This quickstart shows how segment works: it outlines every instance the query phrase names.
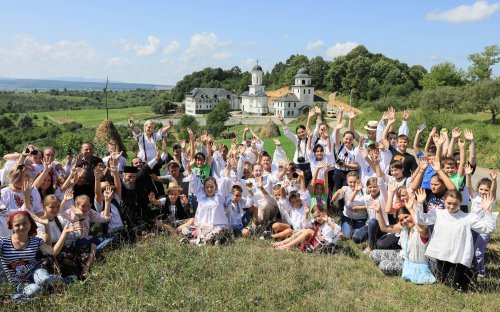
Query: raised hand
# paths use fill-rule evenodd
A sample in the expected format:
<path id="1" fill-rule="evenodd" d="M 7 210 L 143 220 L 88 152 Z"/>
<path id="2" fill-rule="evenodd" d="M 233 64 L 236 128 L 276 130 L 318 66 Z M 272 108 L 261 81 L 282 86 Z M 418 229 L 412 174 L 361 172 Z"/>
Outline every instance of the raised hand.
<path id="1" fill-rule="evenodd" d="M 322 161 L 318 163 L 317 168 L 327 168 L 329 167 L 329 163 L 325 162 L 326 161 Z M 298 169 L 297 168 L 296 171 L 297 173 L 297 170 L 299 170 L 302 172 L 302 176 L 303 174 L 302 170 Z"/>
<path id="2" fill-rule="evenodd" d="M 102 177 L 103 173 L 103 169 L 101 167 L 97 166 L 94 169 L 94 177 L 98 179 L 100 179 Z"/>
<path id="3" fill-rule="evenodd" d="M 416 198 L 418 203 L 423 204 L 425 201 L 427 197 L 427 195 L 424 189 L 421 188 L 416 191 Z"/>
<path id="4" fill-rule="evenodd" d="M 461 134 L 462 130 L 460 129 L 462 128 L 456 127 L 452 130 L 452 137 L 455 139 L 459 138 Z"/>
<path id="5" fill-rule="evenodd" d="M 489 173 L 490 176 L 492 180 L 496 180 L 497 176 L 497 174 L 496 170 L 491 170 Z"/>
<path id="6" fill-rule="evenodd" d="M 394 180 L 390 182 L 388 186 L 388 191 L 391 193 L 395 193 L 398 187 L 398 185 L 396 181 Z"/>
<path id="7" fill-rule="evenodd" d="M 73 199 L 74 195 L 73 196 L 74 192 L 73 188 L 69 188 L 65 191 L 64 195 L 64 199 L 65 201 L 69 201 Z"/>
<path id="8" fill-rule="evenodd" d="M 405 109 L 407 110 L 404 110 L 402 114 L 403 120 L 407 121 L 409 118 L 411 114 L 411 111 L 409 109 Z"/>
<path id="9" fill-rule="evenodd" d="M 180 196 L 181 200 L 181 204 L 184 206 L 186 206 L 189 202 L 189 201 L 186 195 L 182 194 Z"/>
<path id="10" fill-rule="evenodd" d="M 468 163 L 464 166 L 465 173 L 466 175 L 470 175 L 474 172 L 473 171 L 472 165 L 471 167 L 469 163 Z"/>
<path id="11" fill-rule="evenodd" d="M 491 193 L 487 193 L 482 199 L 481 201 L 481 205 L 483 209 L 484 212 L 488 212 L 490 207 L 494 201 L 494 199 Z"/>
<path id="12" fill-rule="evenodd" d="M 281 143 L 279 139 L 274 138 L 273 141 L 275 145 L 281 145 Z"/>
<path id="13" fill-rule="evenodd" d="M 441 169 L 441 165 L 439 159 L 436 157 L 434 157 L 429 160 L 431 160 L 430 162 L 431 166 L 436 172 L 440 170 Z"/>
<path id="14" fill-rule="evenodd" d="M 359 191 L 358 192 L 362 190 L 363 188 L 362 182 L 359 180 L 358 180 L 355 186 L 355 191 Z"/>
<path id="15" fill-rule="evenodd" d="M 295 171 L 295 173 L 299 176 L 303 177 L 304 176 L 304 172 L 300 169 L 296 168 Z"/>
<path id="16" fill-rule="evenodd" d="M 110 202 L 112 200 L 114 191 L 113 187 L 108 185 L 105 190 L 103 194 L 106 202 Z"/>
<path id="17" fill-rule="evenodd" d="M 351 119 L 351 120 L 355 118 L 357 115 L 357 114 L 354 109 L 351 109 L 347 114 L 349 119 Z"/>
<path id="18" fill-rule="evenodd" d="M 133 128 L 135 124 L 134 119 L 134 118 L 135 117 L 131 116 L 128 121 L 129 127 L 132 128 Z"/>
<path id="19" fill-rule="evenodd" d="M 180 142 L 181 149 L 184 150 L 186 145 L 186 140 L 182 139 Z"/>
<path id="20" fill-rule="evenodd" d="M 50 221 L 48 219 L 36 216 L 37 215 L 33 214 L 31 216 L 35 222 L 45 225 L 49 225 Z"/>
<path id="21" fill-rule="evenodd" d="M 474 138 L 473 133 L 471 129 L 466 128 L 464 131 L 464 137 L 469 143 L 473 141 Z"/>
<path id="22" fill-rule="evenodd" d="M 464 148 L 465 146 L 465 140 L 461 138 L 459 138 L 458 141 L 458 145 L 460 149 Z"/>
<path id="23" fill-rule="evenodd" d="M 430 130 L 429 135 L 431 137 L 433 137 L 436 133 L 437 130 L 436 127 L 434 127 Z"/>
<path id="24" fill-rule="evenodd" d="M 156 200 L 155 195 L 153 192 L 150 192 L 148 195 L 148 199 L 151 204 L 155 204 Z"/>
<path id="25" fill-rule="evenodd" d="M 308 117 L 313 117 L 316 113 L 316 111 L 312 108 L 311 108 L 308 113 Z"/>
<path id="26" fill-rule="evenodd" d="M 335 127 L 336 130 L 338 130 L 342 129 L 345 125 L 345 121 L 343 120 L 339 122 Z"/>

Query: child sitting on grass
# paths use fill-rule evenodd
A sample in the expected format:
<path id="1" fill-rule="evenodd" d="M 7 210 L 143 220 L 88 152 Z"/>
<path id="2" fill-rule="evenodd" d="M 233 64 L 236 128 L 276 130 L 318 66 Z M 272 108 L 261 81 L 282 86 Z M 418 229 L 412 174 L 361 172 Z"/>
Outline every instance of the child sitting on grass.
<path id="1" fill-rule="evenodd" d="M 340 226 L 337 225 L 333 219 L 328 216 L 325 206 L 321 205 L 316 205 L 313 210 L 314 221 L 313 228 L 305 228 L 301 230 L 295 235 L 283 241 L 272 244 L 276 249 L 283 250 L 287 250 L 293 247 L 299 247 L 301 251 L 310 252 L 318 252 L 334 245 L 339 240 Z"/>

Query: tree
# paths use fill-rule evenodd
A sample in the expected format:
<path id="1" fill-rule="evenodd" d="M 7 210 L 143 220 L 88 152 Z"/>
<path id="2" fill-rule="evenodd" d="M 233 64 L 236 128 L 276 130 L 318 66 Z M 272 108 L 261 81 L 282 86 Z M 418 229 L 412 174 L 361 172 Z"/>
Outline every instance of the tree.
<path id="1" fill-rule="evenodd" d="M 217 105 L 210 113 L 206 115 L 207 127 L 208 132 L 214 135 L 218 135 L 223 132 L 227 128 L 224 124 L 229 118 L 229 114 L 230 108 L 229 103 L 225 100 L 221 100 Z"/>
<path id="2" fill-rule="evenodd" d="M 500 47 L 497 45 L 486 46 L 483 52 L 470 54 L 467 59 L 472 62 L 468 70 L 468 77 L 472 80 L 490 80 L 492 77 L 492 67 L 500 61 Z"/>
<path id="3" fill-rule="evenodd" d="M 178 138 L 181 139 L 185 139 L 185 140 L 189 139 L 189 136 L 187 132 L 187 128 L 190 128 L 194 133 L 198 133 L 200 128 L 200 126 L 198 122 L 194 116 L 184 114 L 179 120 L 177 124 L 173 126 L 175 127 L 174 128 L 178 134 Z"/>
<path id="4" fill-rule="evenodd" d="M 169 111 L 175 108 L 175 104 L 169 101 L 162 101 L 151 104 L 151 108 L 152 112 L 159 115 L 166 115 L 170 112 Z"/>
<path id="5" fill-rule="evenodd" d="M 477 112 L 482 111 L 491 113 L 491 123 L 496 124 L 496 117 L 500 110 L 500 78 L 493 80 L 487 80 L 479 81 L 467 87 L 465 91 L 466 92 L 467 106 L 472 112 Z"/>
<path id="6" fill-rule="evenodd" d="M 424 75 L 420 81 L 420 85 L 426 90 L 435 89 L 441 86 L 461 86 L 466 82 L 464 81 L 465 73 L 461 70 L 456 68 L 454 64 L 450 62 L 443 62 L 432 67 L 430 72 Z"/>
<path id="7" fill-rule="evenodd" d="M 437 88 L 423 91 L 420 98 L 421 106 L 425 109 L 429 111 L 433 111 L 439 113 L 443 110 L 451 110 L 458 111 L 462 108 L 460 105 L 463 101 L 463 93 L 460 88 L 447 86 Z"/>
<path id="8" fill-rule="evenodd" d="M 325 87 L 325 78 L 327 74 L 329 68 L 328 63 L 320 56 L 318 56 L 311 59 L 308 66 L 310 75 L 312 76 L 312 84 L 318 89 L 324 89 Z"/>
<path id="9" fill-rule="evenodd" d="M 14 127 L 14 122 L 7 116 L 0 116 L 0 128 L 2 129 L 6 129 Z"/>
<path id="10" fill-rule="evenodd" d="M 18 123 L 18 127 L 21 128 L 25 129 L 26 128 L 31 128 L 34 126 L 33 121 L 33 120 L 30 116 L 26 115 L 23 115 L 23 116 L 19 118 Z"/>

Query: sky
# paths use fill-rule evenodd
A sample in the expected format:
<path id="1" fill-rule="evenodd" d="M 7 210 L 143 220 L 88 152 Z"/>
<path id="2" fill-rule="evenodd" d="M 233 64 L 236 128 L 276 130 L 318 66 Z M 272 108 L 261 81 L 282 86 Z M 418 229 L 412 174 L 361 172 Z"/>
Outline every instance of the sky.
<path id="1" fill-rule="evenodd" d="M 74 77 L 104 80 L 108 76 L 113 81 L 173 85 L 186 75 L 207 67 L 220 67 L 226 70 L 236 65 L 245 71 L 251 69 L 258 60 L 264 71 L 270 71 L 276 63 L 286 60 L 291 54 L 303 54 L 309 57 L 321 56 L 328 60 L 347 53 L 357 45 L 364 45 L 369 51 L 397 59 L 409 65 L 422 65 L 428 69 L 441 62 L 450 61 L 465 70 L 469 65 L 467 55 L 483 51 L 486 46 L 494 44 L 500 45 L 500 2 L 467 0 L 449 1 L 416 0 L 412 1 L 391 0 L 327 1 L 266 0 L 154 1 L 101 0 L 71 1 L 5 1 L 0 4 L 0 76 L 4 77 L 45 79 L 67 77 Z M 500 75 L 500 67 L 498 63 L 494 69 L 495 76 Z"/>

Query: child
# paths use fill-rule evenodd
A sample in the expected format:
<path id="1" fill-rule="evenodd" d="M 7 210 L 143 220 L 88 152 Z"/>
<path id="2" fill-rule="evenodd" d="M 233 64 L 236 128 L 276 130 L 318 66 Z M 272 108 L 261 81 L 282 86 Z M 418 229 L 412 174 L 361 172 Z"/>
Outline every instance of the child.
<path id="1" fill-rule="evenodd" d="M 382 231 L 389 233 L 399 233 L 400 237 L 401 251 L 393 250 L 375 250 L 370 253 L 370 258 L 373 259 L 383 272 L 388 275 L 397 275 L 402 274 L 405 280 L 409 280 L 416 284 L 431 284 L 435 282 L 435 278 L 430 271 L 427 259 L 424 254 L 428 244 L 429 238 L 429 231 L 427 227 L 415 223 L 414 217 L 415 213 L 412 208 L 415 200 L 413 199 L 408 201 L 406 206 L 398 209 L 397 213 L 398 223 L 394 225 L 387 225 L 383 217 L 380 202 L 373 200 L 372 204 L 377 213 L 377 220 Z"/>
<path id="2" fill-rule="evenodd" d="M 472 171 L 472 167 L 466 164 L 465 169 L 467 184 L 469 188 L 469 193 L 473 194 L 471 202 L 471 213 L 477 214 L 478 216 L 482 218 L 484 213 L 481 204 L 484 198 L 489 194 L 493 200 L 492 204 L 488 208 L 490 212 L 495 204 L 497 183 L 496 180 L 497 175 L 495 171 L 490 171 L 491 180 L 487 178 L 484 178 L 480 180 L 477 186 L 477 190 L 475 193 L 472 184 L 471 177 Z M 479 277 L 484 277 L 485 271 L 484 255 L 486 247 L 490 239 L 490 235 L 473 232 L 475 256 L 473 263 Z"/>
<path id="3" fill-rule="evenodd" d="M 213 143 L 212 137 L 208 135 L 206 131 L 202 132 L 201 139 L 203 144 L 207 146 L 206 151 L 207 155 L 201 152 L 195 153 L 195 139 L 193 132 L 188 128 L 188 133 L 190 137 L 190 159 L 195 161 L 191 169 L 194 174 L 201 180 L 205 179 L 211 175 L 212 159 L 211 155 L 212 151 L 210 144 Z"/>
<path id="4" fill-rule="evenodd" d="M 311 198 L 311 206 L 313 207 L 318 204 L 322 205 L 326 207 L 327 205 L 327 198 L 329 190 L 328 173 L 327 169 L 329 166 L 329 164 L 325 162 L 320 162 L 316 168 L 313 177 L 309 186 L 309 190 Z M 322 180 L 318 178 L 318 172 L 323 168 L 324 175 Z"/>
<path id="5" fill-rule="evenodd" d="M 489 208 L 493 201 L 492 195 L 488 194 L 482 199 L 481 204 L 484 215 L 482 218 L 474 213 L 465 213 L 459 209 L 462 200 L 461 193 L 456 190 L 450 190 L 445 193 L 444 198 L 445 209 L 433 209 L 424 214 L 422 206 L 426 198 L 426 192 L 420 189 L 417 193 L 417 200 L 418 204 L 414 206 L 417 214 L 416 220 L 419 224 L 426 225 L 434 224 L 431 240 L 425 254 L 427 256 L 437 260 L 437 270 L 441 283 L 449 283 L 455 288 L 468 292 L 472 277 L 469 268 L 471 266 L 474 253 L 474 244 L 472 234 L 472 230 L 484 234 L 490 234 L 494 232 L 496 228 L 496 220 L 499 213 L 491 213 Z"/>
<path id="6" fill-rule="evenodd" d="M 243 190 L 240 185 L 232 185 L 232 191 L 229 197 L 225 206 L 226 208 L 226 213 L 234 234 L 236 236 L 250 237 L 250 231 L 246 226 L 250 218 L 250 211 L 248 208 L 253 204 L 250 198 L 242 198 Z"/>
<path id="7" fill-rule="evenodd" d="M 348 186 L 344 186 L 335 193 L 332 197 L 332 202 L 342 198 L 346 199 L 341 220 L 342 236 L 348 239 L 357 234 L 365 224 L 367 219 L 367 213 L 362 190 L 363 187 L 357 172 L 352 171 L 347 174 L 347 180 Z"/>
<path id="8" fill-rule="evenodd" d="M 101 213 L 91 209 L 90 198 L 86 195 L 79 195 L 74 201 L 74 205 L 69 210 L 60 214 L 74 227 L 82 228 L 80 232 L 75 232 L 76 239 L 69 249 L 74 254 L 82 255 L 81 259 L 77 260 L 79 267 L 77 270 L 77 275 L 81 278 L 86 278 L 95 259 L 97 244 L 101 243 L 100 239 L 90 237 L 90 223 L 108 223 L 111 217 L 110 210 L 110 205 L 112 198 L 113 191 L 109 186 L 104 193 L 105 204 L 104 209 Z"/>
<path id="9" fill-rule="evenodd" d="M 310 195 L 305 188 L 305 183 L 301 182 L 302 188 L 301 192 L 293 191 L 292 190 L 287 199 L 285 190 L 287 186 L 287 182 L 281 183 L 281 196 L 278 205 L 282 218 L 286 222 L 277 222 L 272 225 L 273 235 L 272 233 L 272 238 L 277 239 L 283 239 L 288 237 L 297 232 L 306 226 L 309 220 Z"/>
<path id="10" fill-rule="evenodd" d="M 281 242 L 278 242 L 272 245 L 280 250 L 287 250 L 295 246 L 301 246 L 301 251 L 312 252 L 319 252 L 328 248 L 336 244 L 339 239 L 340 228 L 333 219 L 328 216 L 325 206 L 321 205 L 316 205 L 313 212 L 314 220 L 314 228 L 305 228 L 301 230 L 295 235 Z"/>
<path id="11" fill-rule="evenodd" d="M 5 272 L 9 280 L 16 288 L 16 294 L 11 298 L 15 301 L 21 302 L 36 295 L 48 286 L 57 280 L 57 276 L 53 275 L 49 275 L 45 269 L 39 267 L 36 257 L 38 250 L 47 255 L 57 255 L 61 250 L 64 244 L 67 234 L 74 229 L 67 225 L 63 230 L 59 239 L 54 247 L 35 236 L 37 230 L 37 226 L 32 216 L 26 211 L 16 211 L 9 216 L 8 227 L 12 230 L 12 234 L 7 237 L 0 238 L 0 261 Z M 40 222 L 43 223 L 49 233 L 49 221 L 45 219 L 36 219 Z"/>
<path id="12" fill-rule="evenodd" d="M 418 167 L 415 157 L 407 152 L 407 150 L 409 139 L 407 135 L 402 134 L 398 136 L 397 141 L 397 148 L 394 148 L 387 139 L 387 135 L 391 127 L 394 123 L 395 119 L 393 114 L 389 117 L 387 126 L 384 130 L 382 136 L 381 141 L 385 149 L 389 149 L 393 155 L 392 158 L 391 163 L 394 161 L 402 161 L 404 168 L 403 175 L 406 177 L 410 177 L 412 174 Z"/>
<path id="13" fill-rule="evenodd" d="M 176 180 L 174 180 L 169 183 L 168 188 L 164 189 L 168 196 L 159 199 L 155 199 L 155 195 L 152 191 L 149 195 L 149 199 L 150 203 L 156 206 L 160 206 L 160 213 L 155 224 L 157 228 L 162 229 L 169 233 L 175 233 L 175 229 L 181 223 L 188 218 L 186 211 L 189 207 L 189 202 L 187 196 L 181 194 L 183 189 L 178 185 Z"/>
<path id="14" fill-rule="evenodd" d="M 187 166 L 187 171 L 190 191 L 196 195 L 198 203 L 198 207 L 193 222 L 194 226 L 187 227 L 183 228 L 183 234 L 187 237 L 180 242 L 202 245 L 207 244 L 220 244 L 226 237 L 230 227 L 228 219 L 225 213 L 225 209 L 224 205 L 227 192 L 227 179 L 222 179 L 218 182 L 215 178 L 210 176 L 201 181 L 191 169 L 196 160 L 191 160 Z M 194 140 L 194 135 L 190 135 L 192 140 Z"/>

